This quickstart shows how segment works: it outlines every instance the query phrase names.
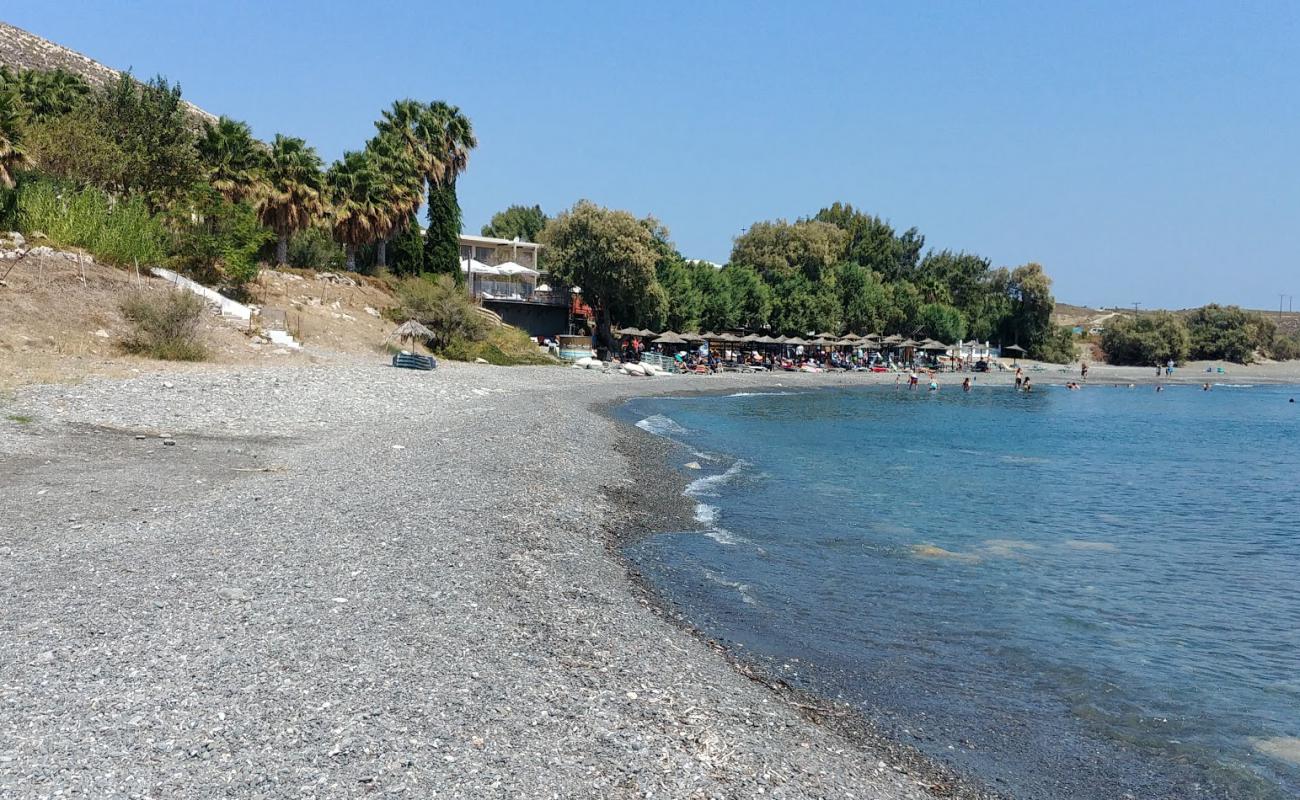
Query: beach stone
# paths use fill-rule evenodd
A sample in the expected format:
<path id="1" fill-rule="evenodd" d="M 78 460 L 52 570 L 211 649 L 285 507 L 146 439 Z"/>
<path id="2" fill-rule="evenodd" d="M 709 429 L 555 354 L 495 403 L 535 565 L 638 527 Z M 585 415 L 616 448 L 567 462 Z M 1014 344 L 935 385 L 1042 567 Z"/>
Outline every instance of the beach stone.
<path id="1" fill-rule="evenodd" d="M 221 599 L 234 602 L 250 602 L 253 596 L 247 591 L 243 589 L 235 587 L 224 587 L 217 590 L 217 594 Z"/>

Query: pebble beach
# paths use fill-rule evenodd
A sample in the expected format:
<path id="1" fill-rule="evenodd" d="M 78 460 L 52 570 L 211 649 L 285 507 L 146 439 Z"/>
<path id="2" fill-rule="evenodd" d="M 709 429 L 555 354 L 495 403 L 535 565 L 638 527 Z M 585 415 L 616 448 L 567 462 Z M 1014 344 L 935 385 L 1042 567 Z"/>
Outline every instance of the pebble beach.
<path id="1" fill-rule="evenodd" d="M 350 361 L 344 364 L 158 374 L 21 388 L 0 410 L 0 773 L 0 793 L 12 797 L 861 797 L 994 796 L 871 734 L 869 726 L 748 671 L 681 626 L 628 572 L 616 544 L 685 514 L 677 478 L 650 467 L 656 441 L 602 413 L 628 397 L 647 394 L 893 382 L 893 376 L 777 374 L 639 379 L 587 370 L 449 365 L 427 374 Z"/>

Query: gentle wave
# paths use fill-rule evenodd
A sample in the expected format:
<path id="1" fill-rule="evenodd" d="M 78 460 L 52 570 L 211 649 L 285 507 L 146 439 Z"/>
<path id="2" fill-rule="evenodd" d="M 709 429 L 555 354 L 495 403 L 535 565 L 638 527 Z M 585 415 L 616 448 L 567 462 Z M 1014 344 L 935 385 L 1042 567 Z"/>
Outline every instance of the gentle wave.
<path id="1" fill-rule="evenodd" d="M 636 427 L 657 436 L 667 437 L 671 435 L 678 435 L 687 434 L 687 430 L 674 420 L 666 415 L 657 414 L 645 418 L 635 423 Z"/>
<path id="2" fill-rule="evenodd" d="M 729 467 L 725 472 L 709 475 L 693 480 L 683 492 L 688 496 L 693 497 L 715 495 L 718 487 L 732 480 L 742 472 L 748 464 L 742 460 L 738 460 Z"/>

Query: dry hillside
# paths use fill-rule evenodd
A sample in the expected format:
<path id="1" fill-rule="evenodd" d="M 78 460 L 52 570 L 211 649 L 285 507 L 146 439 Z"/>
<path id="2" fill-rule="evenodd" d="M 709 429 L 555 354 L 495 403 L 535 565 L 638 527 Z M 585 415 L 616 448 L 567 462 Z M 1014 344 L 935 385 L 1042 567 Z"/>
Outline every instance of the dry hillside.
<path id="1" fill-rule="evenodd" d="M 121 375 L 152 370 L 205 369 L 204 364 L 190 365 L 156 361 L 122 353 L 118 345 L 129 327 L 117 308 L 123 297 L 137 287 L 167 289 L 165 281 L 97 263 L 87 256 L 60 252 L 36 253 L 17 261 L 9 250 L 0 262 L 0 391 L 28 383 L 63 381 L 89 375 Z M 283 272 L 266 270 L 252 287 L 253 301 L 265 311 L 282 311 L 289 330 L 303 345 L 301 350 L 288 350 L 265 341 L 256 316 L 252 324 L 222 319 L 215 314 L 204 320 L 203 339 L 213 355 L 209 363 L 218 365 L 336 359 L 343 353 L 380 358 L 385 336 L 395 327 L 380 315 L 396 301 L 381 280 L 301 270 Z"/>
<path id="2" fill-rule="evenodd" d="M 120 71 L 104 65 L 84 55 L 4 22 L 0 22 L 0 65 L 16 68 L 49 71 L 60 69 L 80 76 L 93 86 L 100 86 L 115 81 L 121 75 Z M 215 116 L 187 102 L 186 104 L 193 115 L 201 119 L 216 121 Z"/>

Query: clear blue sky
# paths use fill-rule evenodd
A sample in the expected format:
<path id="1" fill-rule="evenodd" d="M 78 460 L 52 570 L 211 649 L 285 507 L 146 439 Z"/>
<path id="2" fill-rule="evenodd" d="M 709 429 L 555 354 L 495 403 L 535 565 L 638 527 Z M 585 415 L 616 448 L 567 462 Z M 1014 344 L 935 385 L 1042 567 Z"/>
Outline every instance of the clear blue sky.
<path id="1" fill-rule="evenodd" d="M 91 2 L 9 3 L 0 18 L 117 67 L 179 80 L 188 98 L 208 110 L 245 119 L 263 139 L 279 131 L 305 137 L 329 160 L 363 143 L 380 109 L 398 97 L 449 100 L 469 113 L 481 141 L 459 186 L 467 230 L 475 233 L 494 211 L 513 203 L 539 203 L 551 214 L 582 198 L 661 218 L 686 256 L 725 262 L 734 236 L 755 220 L 808 215 L 839 199 L 923 232 L 930 246 L 975 251 L 1004 266 L 1039 260 L 1054 278 L 1058 298 L 1071 303 L 1181 307 L 1215 300 L 1276 309 L 1279 293 L 1300 291 L 1300 2 L 889 2 L 472 2 Z"/>

